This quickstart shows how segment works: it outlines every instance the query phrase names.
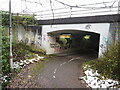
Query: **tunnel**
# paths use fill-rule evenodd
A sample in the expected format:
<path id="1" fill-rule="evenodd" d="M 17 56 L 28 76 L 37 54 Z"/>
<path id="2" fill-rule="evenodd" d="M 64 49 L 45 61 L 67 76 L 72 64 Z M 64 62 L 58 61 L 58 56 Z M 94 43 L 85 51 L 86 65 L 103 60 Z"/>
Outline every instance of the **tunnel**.
<path id="1" fill-rule="evenodd" d="M 96 54 L 98 57 L 99 49 L 99 44 L 100 38 L 100 34 L 92 32 L 90 32 L 79 30 L 58 30 L 60 31 L 56 31 L 48 32 L 49 42 L 49 44 L 52 51 L 53 49 L 53 53 L 59 53 L 57 54 L 62 53 L 83 53 L 87 54 L 92 53 Z"/>

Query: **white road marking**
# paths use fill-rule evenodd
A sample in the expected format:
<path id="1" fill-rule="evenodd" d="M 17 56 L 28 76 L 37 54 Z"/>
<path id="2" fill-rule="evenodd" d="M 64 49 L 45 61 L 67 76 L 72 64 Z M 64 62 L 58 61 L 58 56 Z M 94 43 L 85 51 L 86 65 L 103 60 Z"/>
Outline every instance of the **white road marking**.
<path id="1" fill-rule="evenodd" d="M 57 71 L 57 67 L 54 71 L 55 73 Z"/>
<path id="2" fill-rule="evenodd" d="M 54 69 L 54 75 L 56 73 L 57 69 L 58 68 Z M 55 78 L 55 75 L 52 77 Z"/>
<path id="3" fill-rule="evenodd" d="M 78 58 L 74 58 L 76 59 L 80 59 L 80 57 L 76 57 Z"/>
<path id="4" fill-rule="evenodd" d="M 63 62 L 65 63 L 60 64 L 60 67 L 65 64 L 68 62 Z"/>
<path id="5" fill-rule="evenodd" d="M 52 77 L 55 78 L 55 76 Z"/>
<path id="6" fill-rule="evenodd" d="M 63 64 L 60 64 L 61 67 Z"/>
<path id="7" fill-rule="evenodd" d="M 79 57 L 75 58 L 73 58 L 68 61 L 68 63 L 74 60 L 79 59 L 81 58 Z"/>
<path id="8" fill-rule="evenodd" d="M 73 58 L 69 60 L 68 63 L 72 61 L 80 58 L 81 57 L 76 57 L 78 58 Z M 54 70 L 54 74 L 55 74 L 57 70 L 59 68 L 55 68 Z M 60 67 L 65 64 L 67 63 L 67 62 L 63 62 L 65 63 L 60 64 Z M 53 75 L 53 78 L 57 78 L 55 77 L 57 76 Z"/>
<path id="9" fill-rule="evenodd" d="M 76 59 L 74 58 L 71 59 L 67 62 L 70 62 Z"/>
<path id="10" fill-rule="evenodd" d="M 61 64 L 63 64 L 63 65 L 67 63 L 65 62 Z"/>

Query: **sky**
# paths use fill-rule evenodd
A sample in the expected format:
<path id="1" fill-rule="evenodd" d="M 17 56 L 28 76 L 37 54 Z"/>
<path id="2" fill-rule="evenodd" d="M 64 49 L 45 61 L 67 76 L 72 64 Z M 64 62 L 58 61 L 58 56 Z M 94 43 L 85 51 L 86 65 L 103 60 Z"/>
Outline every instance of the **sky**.
<path id="1" fill-rule="evenodd" d="M 99 12 L 103 12 L 102 14 L 107 11 L 108 12 L 109 10 L 109 13 L 114 13 L 112 12 L 116 9 L 117 11 L 117 8 L 112 8 L 118 5 L 118 1 L 120 0 L 11 0 L 11 5 L 12 3 L 11 9 L 13 13 L 29 14 L 33 14 L 36 15 L 37 18 L 42 19 L 56 18 L 73 17 L 77 17 L 81 15 L 82 16 L 87 15 L 91 15 L 93 14 L 94 16 L 93 12 L 97 12 L 97 14 L 99 10 Z M 9 0 L 0 0 L 0 10 L 7 11 L 9 11 Z M 107 7 L 105 8 L 103 10 L 103 7 Z M 112 7 L 111 9 L 110 7 L 111 5 Z M 96 4 L 99 3 L 101 4 Z"/>

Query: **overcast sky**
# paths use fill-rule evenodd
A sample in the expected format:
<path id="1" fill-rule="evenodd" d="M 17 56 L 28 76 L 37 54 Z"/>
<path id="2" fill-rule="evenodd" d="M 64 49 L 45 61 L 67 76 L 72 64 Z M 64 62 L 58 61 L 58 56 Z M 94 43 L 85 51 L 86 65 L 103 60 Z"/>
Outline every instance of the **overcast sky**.
<path id="1" fill-rule="evenodd" d="M 113 7 L 118 5 L 118 3 L 116 3 L 120 0 L 11 0 L 12 6 L 12 12 L 17 13 L 25 13 L 25 14 L 29 13 L 33 14 L 33 13 L 39 16 L 41 15 L 48 16 L 45 14 L 51 14 L 52 17 L 53 15 L 53 13 L 56 15 L 55 13 L 61 12 L 59 14 L 65 14 L 65 12 L 69 12 L 65 15 L 67 16 L 68 13 L 71 13 L 71 10 L 76 11 L 74 10 L 78 10 L 78 9 L 82 11 L 82 9 L 85 10 L 91 11 L 91 8 L 87 8 L 90 7 L 103 7 L 107 6 L 108 7 L 112 5 L 113 5 Z M 0 10 L 7 11 L 9 10 L 9 0 L 0 0 Z M 97 4 L 93 5 L 81 6 L 84 7 L 88 7 L 86 8 L 74 8 L 76 7 L 71 8 L 67 5 L 76 6 L 76 5 L 79 6 L 88 4 L 92 4 L 94 3 L 100 3 L 102 4 Z M 57 8 L 62 8 L 64 9 L 59 9 Z M 52 8 L 54 11 L 52 13 Z M 50 2 L 50 1 L 52 1 L 51 5 Z M 51 11 L 46 11 L 46 10 L 50 10 Z M 59 10 L 55 10 L 53 9 L 57 9 Z M 111 10 L 111 9 L 112 8 L 108 9 Z M 111 3 L 106 3 L 109 2 Z"/>

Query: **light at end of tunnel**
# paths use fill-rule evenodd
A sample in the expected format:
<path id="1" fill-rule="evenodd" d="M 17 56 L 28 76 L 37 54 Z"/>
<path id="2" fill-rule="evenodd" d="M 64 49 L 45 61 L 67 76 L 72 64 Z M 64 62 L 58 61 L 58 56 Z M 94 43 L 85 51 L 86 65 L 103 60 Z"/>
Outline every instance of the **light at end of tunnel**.
<path id="1" fill-rule="evenodd" d="M 60 35 L 60 38 L 70 38 L 70 36 L 68 35 Z"/>
<path id="2" fill-rule="evenodd" d="M 85 39 L 87 40 L 90 39 L 90 35 L 85 35 L 84 38 Z"/>

